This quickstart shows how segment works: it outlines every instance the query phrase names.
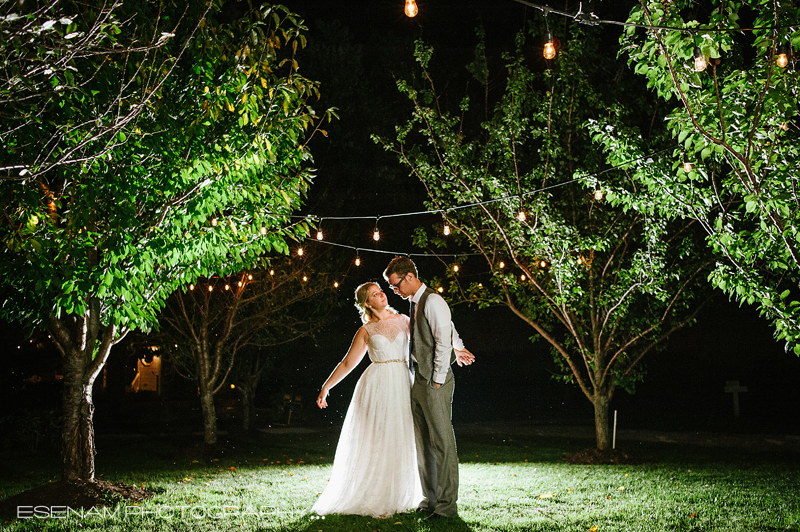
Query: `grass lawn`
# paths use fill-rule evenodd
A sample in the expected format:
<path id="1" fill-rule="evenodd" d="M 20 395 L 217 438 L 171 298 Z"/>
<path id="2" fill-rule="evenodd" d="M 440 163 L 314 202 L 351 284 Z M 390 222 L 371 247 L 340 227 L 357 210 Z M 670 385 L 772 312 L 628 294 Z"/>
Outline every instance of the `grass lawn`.
<path id="1" fill-rule="evenodd" d="M 28 518 L 2 523 L 4 531 L 48 530 L 191 531 L 203 530 L 337 532 L 431 530 L 466 531 L 552 531 L 565 532 L 658 531 L 800 531 L 800 455 L 780 455 L 663 444 L 642 444 L 635 450 L 655 460 L 645 465 L 587 466 L 566 464 L 563 454 L 591 447 L 592 441 L 458 434 L 460 465 L 460 518 L 431 524 L 418 521 L 412 513 L 382 520 L 356 516 L 313 517 L 308 511 L 326 484 L 338 434 L 331 431 L 303 434 L 260 435 L 255 438 L 230 440 L 211 457 L 192 446 L 195 438 L 99 439 L 97 469 L 102 479 L 143 486 L 157 493 L 153 499 L 140 504 L 123 503 L 81 516 L 74 513 L 65 518 Z M 56 479 L 58 463 L 51 457 L 5 456 L 0 459 L 0 499 Z"/>

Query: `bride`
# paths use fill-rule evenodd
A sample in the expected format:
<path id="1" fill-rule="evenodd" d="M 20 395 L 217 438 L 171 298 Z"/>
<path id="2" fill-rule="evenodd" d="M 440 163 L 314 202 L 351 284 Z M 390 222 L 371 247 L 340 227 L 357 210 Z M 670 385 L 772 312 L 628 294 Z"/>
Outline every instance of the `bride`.
<path id="1" fill-rule="evenodd" d="M 351 514 L 384 517 L 416 509 L 423 498 L 417 463 L 414 428 L 410 404 L 411 377 L 408 361 L 409 318 L 388 306 L 386 295 L 377 284 L 369 282 L 356 289 L 356 305 L 365 324 L 359 328 L 346 355 L 324 384 L 316 402 L 321 409 L 327 407 L 328 392 L 356 367 L 368 350 L 372 362 L 359 379 L 344 421 L 328 485 L 312 508 L 317 514 Z M 472 354 L 463 349 L 463 345 L 454 330 L 454 345 L 458 346 L 459 362 L 471 363 Z"/>

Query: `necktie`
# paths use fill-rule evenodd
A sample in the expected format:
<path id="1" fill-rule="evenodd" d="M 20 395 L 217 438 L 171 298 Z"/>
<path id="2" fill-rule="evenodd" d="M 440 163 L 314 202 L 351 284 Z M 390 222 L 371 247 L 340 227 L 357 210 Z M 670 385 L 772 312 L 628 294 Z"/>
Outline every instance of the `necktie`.
<path id="1" fill-rule="evenodd" d="M 413 302 L 411 302 L 410 315 L 410 328 L 409 332 L 410 336 L 409 359 L 409 368 L 413 373 L 413 363 L 414 343 L 415 314 L 415 310 L 416 304 Z"/>

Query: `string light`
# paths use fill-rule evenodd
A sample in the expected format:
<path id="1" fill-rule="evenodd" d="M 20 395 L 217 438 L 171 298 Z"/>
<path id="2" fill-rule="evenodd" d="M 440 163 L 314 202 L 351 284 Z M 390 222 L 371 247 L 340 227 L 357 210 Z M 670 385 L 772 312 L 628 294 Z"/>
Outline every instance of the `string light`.
<path id="1" fill-rule="evenodd" d="M 339 286 L 339 285 L 338 281 L 335 281 L 334 284 L 334 288 L 338 288 Z"/>
<path id="2" fill-rule="evenodd" d="M 517 217 L 520 222 L 525 222 L 527 217 L 525 211 L 522 209 L 518 212 Z"/>
<path id="3" fill-rule="evenodd" d="M 694 71 L 699 73 L 707 69 L 708 63 L 703 54 L 700 48 L 696 46 L 693 51 L 694 65 Z"/>
<path id="4" fill-rule="evenodd" d="M 380 233 L 377 227 L 374 229 L 373 236 L 373 240 L 375 241 L 379 241 L 380 239 Z"/>
<path id="5" fill-rule="evenodd" d="M 688 173 L 692 171 L 693 169 L 693 164 L 689 161 L 688 156 L 684 154 L 683 161 L 682 163 L 684 172 Z"/>
<path id="6" fill-rule="evenodd" d="M 500 269 L 504 269 L 505 268 L 505 264 L 502 260 L 499 264 Z"/>
<path id="7" fill-rule="evenodd" d="M 411 18 L 415 17 L 418 13 L 418 8 L 415 0 L 406 0 L 405 3 L 404 12 L 407 17 Z"/>
<path id="8" fill-rule="evenodd" d="M 253 278 L 252 274 L 248 274 L 248 280 L 252 280 Z"/>
<path id="9" fill-rule="evenodd" d="M 297 250 L 297 254 L 298 256 L 302 256 L 304 255 L 304 251 L 302 247 L 299 247 Z"/>
<path id="10" fill-rule="evenodd" d="M 324 238 L 323 232 L 322 231 L 320 226 L 317 230 L 316 234 L 316 238 L 318 241 L 322 241 Z"/>
<path id="11" fill-rule="evenodd" d="M 266 224 L 264 223 L 263 222 L 261 226 L 260 233 L 263 235 L 265 235 L 267 232 Z"/>
<path id="12" fill-rule="evenodd" d="M 218 221 L 216 217 L 213 217 L 211 221 L 211 225 L 215 227 L 218 225 Z"/>
<path id="13" fill-rule="evenodd" d="M 788 56 L 786 44 L 782 44 L 777 47 L 776 56 L 776 63 L 778 67 L 785 68 L 788 64 Z"/>
<path id="14" fill-rule="evenodd" d="M 446 221 L 443 227 L 443 234 L 446 236 L 450 235 L 451 230 L 449 225 Z"/>
<path id="15" fill-rule="evenodd" d="M 275 271 L 273 270 L 275 269 L 271 269 L 269 272 L 271 276 L 274 276 Z"/>
<path id="16" fill-rule="evenodd" d="M 230 285 L 228 284 L 225 285 L 225 289 L 226 291 L 230 290 Z"/>
<path id="17" fill-rule="evenodd" d="M 785 122 L 779 125 L 779 127 L 780 129 L 784 131 L 788 131 L 788 122 Z"/>
<path id="18" fill-rule="evenodd" d="M 539 264 L 540 268 L 545 269 L 549 266 L 549 263 L 545 260 L 544 259 L 539 262 Z"/>
<path id="19" fill-rule="evenodd" d="M 437 290 L 439 293 L 443 293 L 444 292 L 444 288 L 440 286 Z"/>
<path id="20" fill-rule="evenodd" d="M 305 274 L 302 279 L 303 282 L 307 282 L 308 280 L 308 278 Z"/>
<path id="21" fill-rule="evenodd" d="M 578 265 L 583 265 L 585 261 L 584 260 L 582 256 L 579 256 L 576 261 Z"/>
<path id="22" fill-rule="evenodd" d="M 548 31 L 545 44 L 543 50 L 543 57 L 548 60 L 555 58 L 556 54 L 556 45 L 555 40 L 551 33 Z"/>
<path id="23" fill-rule="evenodd" d="M 211 285 L 208 286 L 208 291 L 211 292 L 213 291 L 213 286 Z"/>
<path id="24" fill-rule="evenodd" d="M 456 272 L 460 271 L 459 270 L 459 265 L 457 264 L 456 263 L 453 267 L 453 271 Z"/>
<path id="25" fill-rule="evenodd" d="M 355 261 L 355 266 L 357 266 L 357 267 L 361 265 L 361 261 L 360 256 L 357 255 Z"/>
<path id="26" fill-rule="evenodd" d="M 603 200 L 605 196 L 605 192 L 601 189 L 596 189 L 593 195 L 595 200 L 597 201 L 601 201 Z"/>
<path id="27" fill-rule="evenodd" d="M 194 284 L 190 284 L 189 287 L 190 290 L 194 290 L 195 286 Z"/>
<path id="28" fill-rule="evenodd" d="M 242 281 L 238 281 L 238 286 L 241 287 L 242 285 Z"/>
<path id="29" fill-rule="evenodd" d="M 520 280 L 524 282 L 526 279 L 526 277 L 523 273 L 520 277 Z"/>

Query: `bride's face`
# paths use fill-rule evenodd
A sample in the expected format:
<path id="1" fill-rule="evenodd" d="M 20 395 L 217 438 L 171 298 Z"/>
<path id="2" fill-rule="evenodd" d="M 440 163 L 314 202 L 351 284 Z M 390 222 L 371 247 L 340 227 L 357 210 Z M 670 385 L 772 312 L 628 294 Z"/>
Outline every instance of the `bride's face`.
<path id="1" fill-rule="evenodd" d="M 366 301 L 367 306 L 373 309 L 379 310 L 387 306 L 387 299 L 385 294 L 382 290 L 378 285 L 371 285 L 369 292 L 369 296 L 367 302 Z"/>

